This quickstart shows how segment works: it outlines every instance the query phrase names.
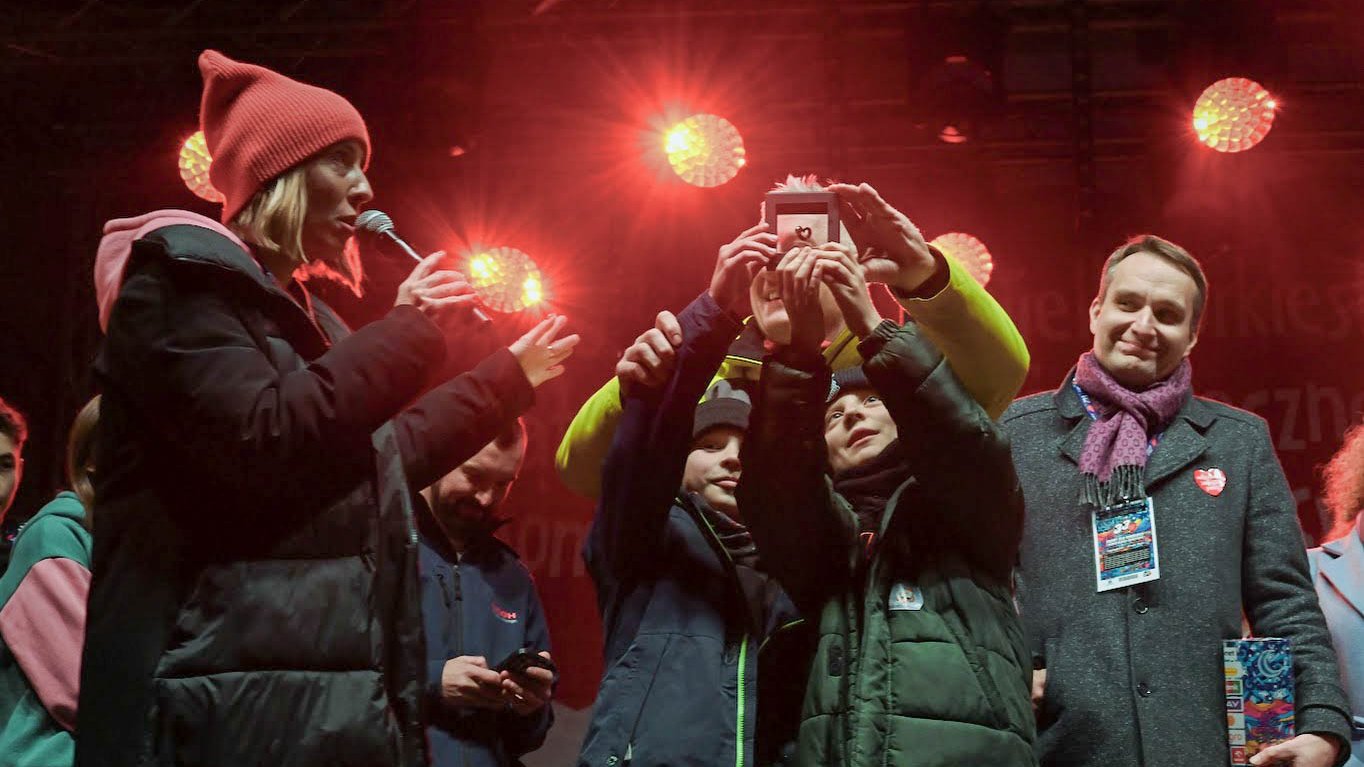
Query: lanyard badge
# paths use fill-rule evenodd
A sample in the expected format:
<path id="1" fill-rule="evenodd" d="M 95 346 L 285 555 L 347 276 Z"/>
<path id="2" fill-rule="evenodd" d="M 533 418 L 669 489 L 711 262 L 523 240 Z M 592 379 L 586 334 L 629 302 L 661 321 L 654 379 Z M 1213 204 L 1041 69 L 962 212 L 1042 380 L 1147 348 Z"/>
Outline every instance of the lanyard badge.
<path id="1" fill-rule="evenodd" d="M 1153 498 L 1147 497 L 1092 511 L 1091 517 L 1097 585 L 1097 591 L 1102 592 L 1159 579 L 1158 551 Z"/>

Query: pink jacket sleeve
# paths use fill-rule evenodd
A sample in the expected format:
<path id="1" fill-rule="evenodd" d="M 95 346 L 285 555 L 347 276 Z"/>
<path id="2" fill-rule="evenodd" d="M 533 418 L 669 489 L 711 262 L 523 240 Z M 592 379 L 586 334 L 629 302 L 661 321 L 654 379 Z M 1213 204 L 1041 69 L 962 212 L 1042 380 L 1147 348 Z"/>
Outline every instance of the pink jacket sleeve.
<path id="1" fill-rule="evenodd" d="M 50 558 L 39 561 L 30 569 L 0 613 L 0 633 L 41 702 L 57 722 L 68 731 L 75 731 L 80 663 L 85 627 L 87 598 L 91 577 L 90 572 L 78 562 L 63 558 Z"/>

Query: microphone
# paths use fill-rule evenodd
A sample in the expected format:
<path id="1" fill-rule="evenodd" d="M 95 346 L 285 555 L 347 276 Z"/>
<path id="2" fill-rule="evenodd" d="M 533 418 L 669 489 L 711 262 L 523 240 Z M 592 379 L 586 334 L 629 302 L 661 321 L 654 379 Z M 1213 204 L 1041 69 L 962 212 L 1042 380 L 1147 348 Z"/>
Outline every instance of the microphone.
<path id="1" fill-rule="evenodd" d="M 397 233 L 391 217 L 379 210 L 371 209 L 360 213 L 355 222 L 356 231 L 367 239 L 372 239 L 382 252 L 395 250 L 400 254 L 408 256 L 418 263 L 424 259 L 405 241 Z M 483 323 L 489 323 L 490 319 L 480 308 L 475 307 L 472 312 L 475 318 Z"/>

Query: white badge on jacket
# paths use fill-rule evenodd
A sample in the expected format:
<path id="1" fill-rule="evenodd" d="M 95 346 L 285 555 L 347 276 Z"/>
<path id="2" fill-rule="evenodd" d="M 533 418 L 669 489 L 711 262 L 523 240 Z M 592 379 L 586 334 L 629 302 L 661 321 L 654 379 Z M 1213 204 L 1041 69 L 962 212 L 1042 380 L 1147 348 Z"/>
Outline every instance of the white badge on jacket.
<path id="1" fill-rule="evenodd" d="M 1097 585 L 1097 591 L 1102 592 L 1159 579 L 1158 552 L 1153 499 L 1148 497 L 1092 511 L 1091 517 Z"/>
<path id="2" fill-rule="evenodd" d="M 888 600 L 888 610 L 893 611 L 917 611 L 922 609 L 924 605 L 923 593 L 913 585 L 905 582 L 897 582 L 891 588 Z"/>

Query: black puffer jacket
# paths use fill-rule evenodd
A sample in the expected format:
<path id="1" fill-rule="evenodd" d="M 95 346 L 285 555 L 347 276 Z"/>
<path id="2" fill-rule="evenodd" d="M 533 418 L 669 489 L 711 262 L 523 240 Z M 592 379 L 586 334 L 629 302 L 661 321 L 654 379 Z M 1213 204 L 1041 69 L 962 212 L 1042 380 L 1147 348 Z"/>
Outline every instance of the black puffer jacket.
<path id="1" fill-rule="evenodd" d="M 316 322 L 268 277 L 249 254 L 220 235 L 196 226 L 157 228 L 135 244 L 96 370 L 105 394 L 99 438 L 94 562 L 79 705 L 78 765 L 422 765 L 426 760 L 422 723 L 423 643 L 409 487 L 421 487 L 477 451 L 532 400 L 533 392 L 512 355 L 504 349 L 413 403 L 444 358 L 441 332 L 416 310 L 402 306 L 351 336 L 334 313 L 295 286 L 295 298 L 312 307 Z"/>

